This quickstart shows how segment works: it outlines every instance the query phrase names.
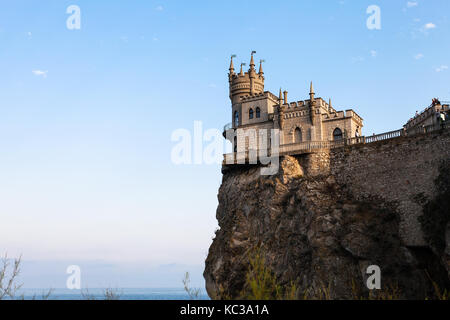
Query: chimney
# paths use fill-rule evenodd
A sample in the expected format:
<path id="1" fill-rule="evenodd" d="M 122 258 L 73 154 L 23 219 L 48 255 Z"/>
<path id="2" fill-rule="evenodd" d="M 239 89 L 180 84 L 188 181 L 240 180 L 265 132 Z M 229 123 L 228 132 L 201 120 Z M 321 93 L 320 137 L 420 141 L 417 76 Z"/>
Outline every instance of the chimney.
<path id="1" fill-rule="evenodd" d="M 283 92 L 284 96 L 284 103 L 285 105 L 289 103 L 288 102 L 287 96 L 288 92 L 286 91 Z"/>

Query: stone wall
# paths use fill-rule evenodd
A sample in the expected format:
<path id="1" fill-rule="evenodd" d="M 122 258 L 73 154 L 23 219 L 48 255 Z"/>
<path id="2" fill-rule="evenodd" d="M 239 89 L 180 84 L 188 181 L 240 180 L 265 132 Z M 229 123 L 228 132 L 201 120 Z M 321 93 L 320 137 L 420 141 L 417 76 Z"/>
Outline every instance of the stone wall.
<path id="1" fill-rule="evenodd" d="M 338 183 L 359 200 L 374 199 L 378 198 L 384 202 L 392 203 L 397 209 L 400 216 L 400 235 L 405 244 L 409 246 L 426 246 L 418 219 L 423 213 L 423 202 L 434 199 L 437 193 L 434 182 L 438 175 L 440 165 L 443 161 L 450 158 L 450 130 L 412 137 L 404 137 L 363 145 L 349 146 L 331 151 L 330 156 L 330 171 Z M 324 167 L 323 160 L 320 156 L 321 162 L 312 166 L 312 173 L 318 165 Z"/>

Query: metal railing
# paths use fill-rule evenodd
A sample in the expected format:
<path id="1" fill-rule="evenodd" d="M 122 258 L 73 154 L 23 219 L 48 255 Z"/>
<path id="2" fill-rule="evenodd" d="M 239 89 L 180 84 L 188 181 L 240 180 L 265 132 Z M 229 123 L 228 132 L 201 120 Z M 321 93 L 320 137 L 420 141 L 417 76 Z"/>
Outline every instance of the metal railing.
<path id="1" fill-rule="evenodd" d="M 301 142 L 297 143 L 287 144 L 280 146 L 280 154 L 292 153 L 293 152 L 300 151 L 311 152 L 317 150 L 334 148 L 338 141 L 304 141 L 306 142 Z M 343 145 L 343 140 L 342 143 Z"/>
<path id="2" fill-rule="evenodd" d="M 366 137 L 365 138 L 363 143 L 369 143 L 386 140 L 396 138 L 404 135 L 404 131 L 403 129 L 399 129 L 401 130 L 392 131 L 384 133 Z"/>

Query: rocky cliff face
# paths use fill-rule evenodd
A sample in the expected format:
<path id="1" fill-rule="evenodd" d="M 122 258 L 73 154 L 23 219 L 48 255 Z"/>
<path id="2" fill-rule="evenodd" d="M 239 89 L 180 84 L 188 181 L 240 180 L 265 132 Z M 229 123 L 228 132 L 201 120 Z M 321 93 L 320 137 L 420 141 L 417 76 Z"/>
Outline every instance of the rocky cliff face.
<path id="1" fill-rule="evenodd" d="M 281 285 L 294 281 L 299 289 L 299 296 L 307 288 L 314 290 L 330 286 L 331 297 L 335 299 L 352 298 L 356 290 L 362 294 L 366 293 L 367 265 L 378 265 L 381 269 L 382 286 L 397 285 L 403 298 L 422 299 L 433 295 L 432 279 L 441 289 L 449 288 L 449 227 L 448 195 L 449 189 L 448 168 L 450 163 L 446 154 L 439 153 L 444 157 L 435 160 L 440 166 L 430 178 L 436 189 L 430 194 L 429 190 L 413 190 L 417 198 L 407 196 L 422 209 L 418 219 L 421 229 L 419 237 L 425 243 L 420 246 L 409 245 L 402 235 L 401 225 L 404 220 L 401 203 L 389 199 L 381 193 L 374 192 L 369 196 L 363 197 L 343 182 L 344 178 L 326 167 L 337 157 L 342 162 L 342 156 L 328 155 L 315 162 L 301 157 L 282 157 L 278 174 L 271 176 L 261 176 L 259 166 L 235 166 L 224 171 L 223 181 L 219 191 L 217 217 L 220 227 L 210 248 L 204 273 L 207 291 L 211 298 L 238 298 L 243 287 L 248 266 L 249 253 L 255 248 L 261 248 L 265 253 L 267 265 L 272 269 Z M 396 183 L 386 178 L 386 183 Z M 405 147 L 413 142 L 405 141 Z M 311 163 L 320 164 L 317 169 Z M 398 143 L 393 148 L 400 150 Z M 448 143 L 443 146 L 448 149 Z"/>

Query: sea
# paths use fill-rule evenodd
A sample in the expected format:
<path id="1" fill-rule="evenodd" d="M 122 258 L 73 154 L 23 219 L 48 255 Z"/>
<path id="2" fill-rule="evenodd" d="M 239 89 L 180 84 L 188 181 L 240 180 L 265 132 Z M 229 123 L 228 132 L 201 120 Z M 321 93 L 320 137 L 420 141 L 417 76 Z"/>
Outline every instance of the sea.
<path id="1" fill-rule="evenodd" d="M 31 289 L 22 289 L 17 293 L 17 298 L 28 300 L 41 300 L 45 299 L 52 300 L 105 300 L 105 289 L 99 288 L 75 290 L 63 288 L 65 289 L 51 289 L 51 293 L 47 298 L 46 296 L 50 289 L 29 288 Z M 111 291 L 117 296 L 119 300 L 190 300 L 192 299 L 186 291 L 182 288 L 123 288 L 118 289 L 112 288 Z M 210 299 L 205 292 L 200 292 L 195 298 L 195 300 L 208 300 Z"/>

